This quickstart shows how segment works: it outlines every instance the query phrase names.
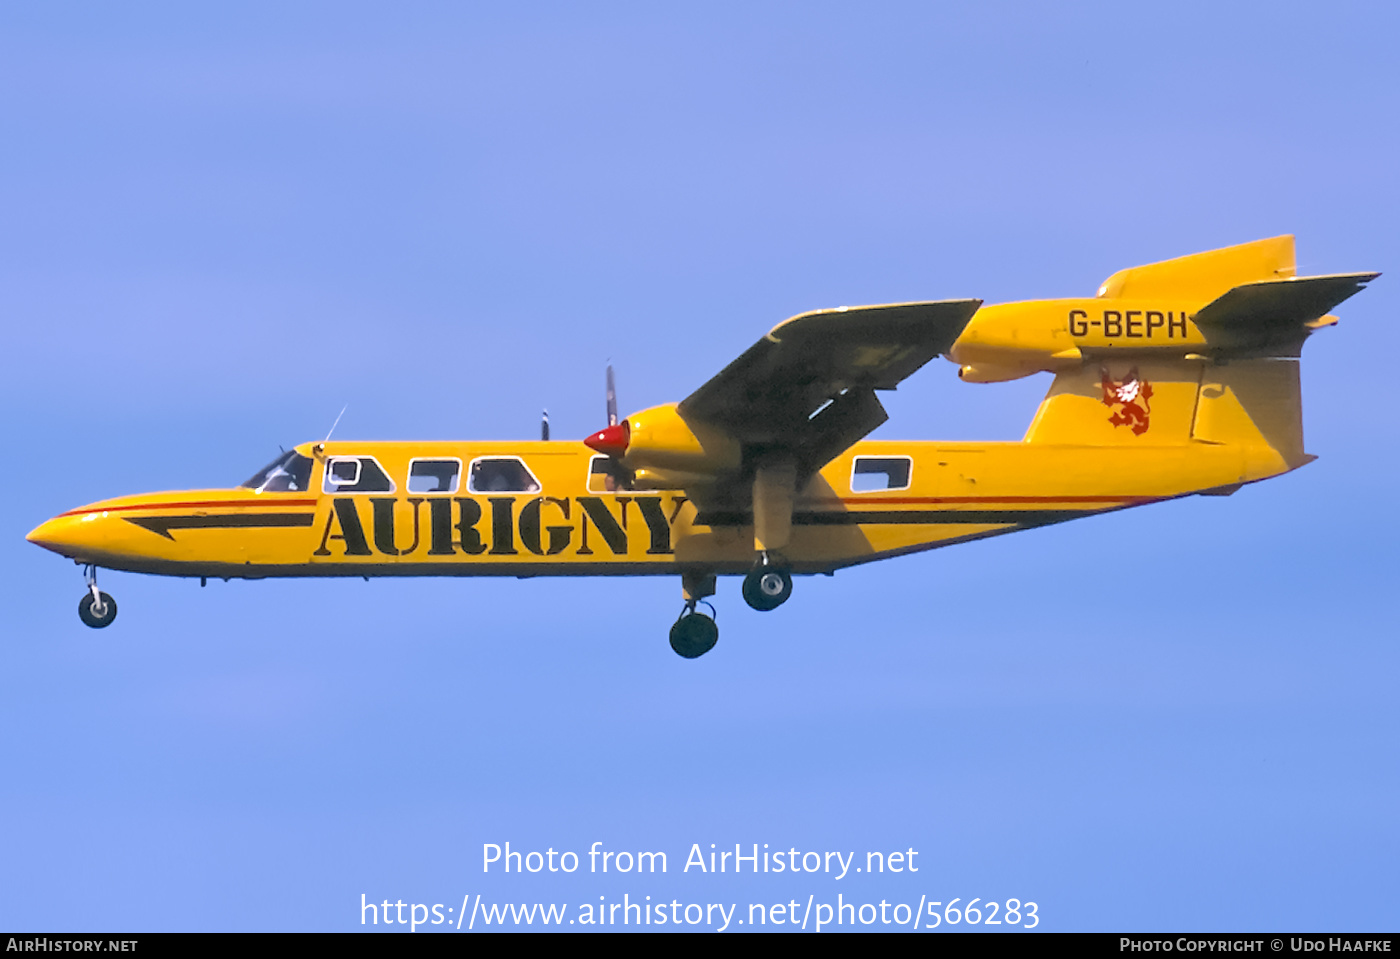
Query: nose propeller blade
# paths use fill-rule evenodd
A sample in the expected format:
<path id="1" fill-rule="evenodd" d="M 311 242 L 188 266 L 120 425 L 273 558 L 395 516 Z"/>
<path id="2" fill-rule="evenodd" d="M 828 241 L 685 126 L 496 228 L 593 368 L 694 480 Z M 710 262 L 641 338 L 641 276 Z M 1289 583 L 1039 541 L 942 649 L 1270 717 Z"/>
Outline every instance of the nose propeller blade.
<path id="1" fill-rule="evenodd" d="M 621 458 L 626 452 L 630 438 L 629 431 L 625 423 L 611 425 L 593 434 L 584 440 L 585 444 L 600 453 L 615 458 Z"/>
<path id="2" fill-rule="evenodd" d="M 609 427 L 617 425 L 618 421 L 614 373 L 613 367 L 610 363 L 606 369 L 606 401 L 607 423 Z"/>
<path id="3" fill-rule="evenodd" d="M 618 422 L 614 369 L 610 363 L 606 369 L 606 389 L 607 427 L 593 434 L 584 440 L 585 444 L 596 451 L 615 459 L 620 459 L 626 452 L 630 439 L 630 430 L 627 424 Z"/>

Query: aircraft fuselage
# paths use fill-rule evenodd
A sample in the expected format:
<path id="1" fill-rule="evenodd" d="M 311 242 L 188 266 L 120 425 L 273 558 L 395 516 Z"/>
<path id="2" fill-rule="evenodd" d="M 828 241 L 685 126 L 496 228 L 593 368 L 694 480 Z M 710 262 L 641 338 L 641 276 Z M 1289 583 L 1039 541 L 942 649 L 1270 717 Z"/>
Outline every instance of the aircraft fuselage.
<path id="1" fill-rule="evenodd" d="M 334 442 L 314 456 L 309 444 L 298 449 L 314 463 L 307 490 L 261 491 L 245 488 L 146 494 L 107 500 L 62 513 L 30 533 L 29 540 L 83 563 L 125 571 L 201 577 L 252 578 L 298 576 L 471 575 L 657 575 L 693 568 L 720 573 L 746 573 L 754 561 L 752 516 L 741 508 L 708 508 L 680 490 L 608 490 L 591 469 L 600 458 L 577 442 L 432 443 Z M 1092 447 L 1015 443 L 881 442 L 860 442 L 819 471 L 797 494 L 791 542 L 783 552 L 793 573 L 814 573 L 1248 482 L 1285 471 L 1288 467 L 1264 450 L 1212 444 Z M 390 489 L 339 493 L 325 481 L 329 463 L 368 458 L 383 468 Z M 522 463 L 537 490 L 472 489 L 469 464 L 498 461 Z M 414 462 L 459 464 L 456 480 L 439 491 L 411 491 L 409 469 Z"/>

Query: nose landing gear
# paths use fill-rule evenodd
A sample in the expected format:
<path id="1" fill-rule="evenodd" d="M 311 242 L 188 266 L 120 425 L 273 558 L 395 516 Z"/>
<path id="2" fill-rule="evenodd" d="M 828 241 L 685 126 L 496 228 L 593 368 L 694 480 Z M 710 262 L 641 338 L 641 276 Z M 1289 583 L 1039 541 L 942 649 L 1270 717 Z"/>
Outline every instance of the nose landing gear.
<path id="1" fill-rule="evenodd" d="M 117 614 L 117 605 L 110 595 L 98 589 L 96 583 L 96 567 L 90 564 L 85 566 L 84 573 L 89 592 L 81 598 L 79 605 L 79 617 L 84 624 L 92 628 L 104 628 L 113 622 Z"/>

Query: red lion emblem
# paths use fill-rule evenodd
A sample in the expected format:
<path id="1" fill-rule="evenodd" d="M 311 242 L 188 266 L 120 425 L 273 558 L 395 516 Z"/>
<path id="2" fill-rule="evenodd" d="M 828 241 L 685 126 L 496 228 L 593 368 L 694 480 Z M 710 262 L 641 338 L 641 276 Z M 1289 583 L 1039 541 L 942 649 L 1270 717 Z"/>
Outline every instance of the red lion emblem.
<path id="1" fill-rule="evenodd" d="M 1153 392 L 1150 383 L 1139 378 L 1137 368 L 1133 367 L 1121 382 L 1114 382 L 1106 368 L 1101 369 L 1104 406 L 1121 406 L 1121 409 L 1112 414 L 1108 421 L 1115 426 L 1128 425 L 1134 435 L 1141 435 L 1149 429 L 1150 399 Z"/>

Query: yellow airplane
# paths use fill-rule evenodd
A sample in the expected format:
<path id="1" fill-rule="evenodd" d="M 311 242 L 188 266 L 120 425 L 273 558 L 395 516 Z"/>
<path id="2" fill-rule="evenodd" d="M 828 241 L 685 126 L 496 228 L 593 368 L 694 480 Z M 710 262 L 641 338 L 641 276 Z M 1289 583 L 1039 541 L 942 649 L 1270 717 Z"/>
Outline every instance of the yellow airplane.
<path id="1" fill-rule="evenodd" d="M 743 574 L 743 597 L 753 609 L 773 610 L 790 598 L 793 574 L 829 574 L 844 567 L 1192 494 L 1222 495 L 1304 465 L 1298 356 L 1310 333 L 1337 320 L 1327 313 L 1379 274 L 1297 277 L 1291 235 L 1119 271 L 1090 298 L 1033 301 L 983 307 L 977 299 L 870 306 L 804 313 L 781 324 L 683 401 L 647 409 L 618 422 L 609 369 L 608 426 L 578 443 L 543 442 L 324 442 L 303 444 L 279 457 L 238 488 L 149 494 L 106 500 L 63 513 L 30 532 L 28 540 L 83 564 L 88 587 L 78 612 L 88 627 L 107 627 L 116 616 L 116 602 L 96 585 L 96 568 L 202 578 L 423 575 L 680 575 L 685 608 L 669 633 L 671 645 L 683 658 L 702 656 L 719 638 L 714 620 L 696 607 L 715 592 L 716 575 Z M 1020 443 L 863 441 L 887 416 L 875 391 L 890 390 L 940 353 L 949 356 L 967 382 L 997 382 L 1048 370 L 1054 380 Z"/>

